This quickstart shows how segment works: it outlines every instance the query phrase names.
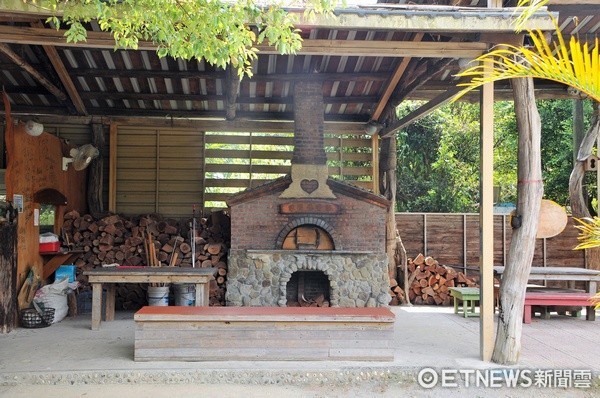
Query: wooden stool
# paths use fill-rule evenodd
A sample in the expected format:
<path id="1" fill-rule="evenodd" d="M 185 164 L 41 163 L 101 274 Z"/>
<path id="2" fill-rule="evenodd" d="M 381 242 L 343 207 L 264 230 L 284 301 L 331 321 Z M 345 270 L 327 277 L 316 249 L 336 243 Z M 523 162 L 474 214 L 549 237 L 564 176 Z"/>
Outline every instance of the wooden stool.
<path id="1" fill-rule="evenodd" d="M 452 287 L 449 288 L 451 296 L 454 298 L 454 313 L 457 314 L 459 313 L 459 309 L 458 300 L 462 300 L 462 312 L 464 317 L 475 316 L 480 316 L 475 310 L 475 302 L 480 300 L 480 289 L 475 287 Z"/>

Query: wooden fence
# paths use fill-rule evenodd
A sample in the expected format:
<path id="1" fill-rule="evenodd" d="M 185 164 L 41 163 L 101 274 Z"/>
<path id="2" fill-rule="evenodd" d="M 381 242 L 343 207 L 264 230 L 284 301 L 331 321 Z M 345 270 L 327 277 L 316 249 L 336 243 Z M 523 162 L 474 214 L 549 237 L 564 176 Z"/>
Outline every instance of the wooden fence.
<path id="1" fill-rule="evenodd" d="M 398 229 L 409 258 L 413 258 L 420 253 L 433 257 L 442 264 L 451 266 L 464 271 L 473 273 L 479 265 L 479 251 L 480 243 L 479 214 L 416 213 L 396 213 L 396 221 Z M 585 267 L 585 251 L 572 250 L 578 243 L 577 238 L 578 232 L 569 216 L 568 224 L 562 233 L 552 238 L 537 240 L 533 262 L 533 266 L 556 266 Z M 494 215 L 494 265 L 505 265 L 513 229 L 510 226 L 510 215 Z"/>

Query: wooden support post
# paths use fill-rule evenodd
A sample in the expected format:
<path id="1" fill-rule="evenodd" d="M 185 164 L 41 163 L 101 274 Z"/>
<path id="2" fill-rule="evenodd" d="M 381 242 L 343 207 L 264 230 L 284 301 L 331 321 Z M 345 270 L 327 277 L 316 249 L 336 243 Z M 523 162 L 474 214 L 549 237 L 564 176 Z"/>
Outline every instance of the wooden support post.
<path id="1" fill-rule="evenodd" d="M 372 136 L 372 179 L 373 193 L 380 194 L 380 187 L 379 164 L 379 137 L 377 133 Z"/>
<path id="2" fill-rule="evenodd" d="M 481 144 L 480 157 L 480 235 L 481 239 L 480 250 L 480 272 L 481 278 L 480 282 L 481 288 L 480 294 L 481 298 L 480 307 L 480 353 L 482 361 L 491 361 L 494 344 L 494 296 L 493 287 L 493 230 L 494 226 L 493 217 L 493 145 L 494 137 L 493 130 L 494 112 L 493 108 L 494 102 L 494 83 L 488 83 L 482 87 L 480 104 L 481 108 L 480 139 Z M 491 71 L 492 66 L 489 62 L 485 66 Z"/>

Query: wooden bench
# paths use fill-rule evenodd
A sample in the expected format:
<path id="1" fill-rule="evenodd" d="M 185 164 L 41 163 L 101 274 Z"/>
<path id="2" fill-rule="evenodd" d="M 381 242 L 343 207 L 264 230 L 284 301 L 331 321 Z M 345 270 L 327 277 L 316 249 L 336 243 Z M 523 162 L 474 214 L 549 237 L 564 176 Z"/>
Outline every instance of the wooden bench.
<path id="1" fill-rule="evenodd" d="M 595 311 L 590 300 L 593 294 L 585 292 L 580 292 L 567 289 L 562 289 L 543 288 L 539 289 L 532 289 L 526 292 L 523 317 L 523 322 L 530 325 L 535 306 L 542 306 L 540 312 L 544 315 L 548 315 L 550 311 L 548 307 L 552 306 L 567 307 L 587 307 L 586 316 L 586 320 L 595 320 Z M 579 316 L 580 311 L 571 311 L 571 316 Z"/>
<path id="2" fill-rule="evenodd" d="M 480 301 L 480 289 L 476 287 L 452 287 L 449 288 L 451 296 L 454 298 L 454 313 L 457 314 L 460 312 L 459 299 L 462 303 L 462 313 L 465 318 L 471 316 L 479 316 L 479 314 L 475 309 L 476 305 L 475 303 Z"/>
<path id="3" fill-rule="evenodd" d="M 242 307 L 152 307 L 146 306 L 134 314 L 135 326 L 134 361 L 257 361 L 295 361 L 299 360 L 314 361 L 336 360 L 383 361 L 394 361 L 393 338 L 395 315 L 387 308 Z"/>

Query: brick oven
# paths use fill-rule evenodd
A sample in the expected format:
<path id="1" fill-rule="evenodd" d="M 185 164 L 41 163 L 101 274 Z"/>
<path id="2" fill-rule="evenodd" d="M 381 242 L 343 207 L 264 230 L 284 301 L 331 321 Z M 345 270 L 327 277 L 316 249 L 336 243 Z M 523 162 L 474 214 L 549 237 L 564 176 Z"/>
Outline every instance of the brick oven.
<path id="1" fill-rule="evenodd" d="M 312 82 L 296 82 L 294 90 L 295 134 L 291 174 L 233 196 L 228 202 L 231 216 L 231 244 L 226 299 L 229 306 L 283 306 L 312 304 L 345 307 L 367 307 L 386 306 L 390 300 L 389 290 L 388 259 L 385 251 L 386 231 L 386 217 L 389 201 L 383 197 L 343 182 L 328 178 L 323 133 L 323 104 L 321 83 Z"/>

